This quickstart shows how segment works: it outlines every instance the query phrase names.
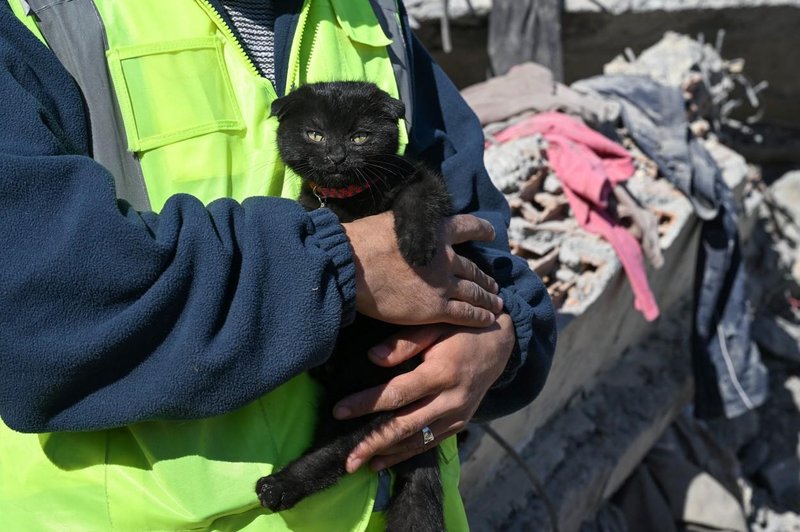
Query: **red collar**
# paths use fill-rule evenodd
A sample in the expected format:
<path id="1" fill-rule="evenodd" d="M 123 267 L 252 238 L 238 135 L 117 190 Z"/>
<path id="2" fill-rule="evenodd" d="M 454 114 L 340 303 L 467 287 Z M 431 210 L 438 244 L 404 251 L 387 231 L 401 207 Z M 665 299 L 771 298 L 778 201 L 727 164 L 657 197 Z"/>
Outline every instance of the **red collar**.
<path id="1" fill-rule="evenodd" d="M 349 185 L 348 187 L 340 188 L 329 188 L 320 186 L 313 182 L 309 182 L 313 194 L 319 198 L 321 202 L 326 199 L 331 198 L 340 199 L 352 197 L 370 188 L 370 186 L 368 182 L 363 185 Z"/>

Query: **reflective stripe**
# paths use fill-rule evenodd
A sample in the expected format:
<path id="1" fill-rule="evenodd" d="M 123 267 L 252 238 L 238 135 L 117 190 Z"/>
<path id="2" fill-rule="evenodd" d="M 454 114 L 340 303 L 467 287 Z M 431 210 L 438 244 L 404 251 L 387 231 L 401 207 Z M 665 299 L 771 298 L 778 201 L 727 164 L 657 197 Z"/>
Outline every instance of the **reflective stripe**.
<path id="1" fill-rule="evenodd" d="M 140 164 L 134 153 L 127 151 L 127 141 L 117 100 L 111 85 L 106 63 L 107 41 L 103 24 L 91 0 L 27 0 L 28 8 L 33 11 L 38 21 L 38 26 L 52 51 L 75 79 L 82 90 L 90 115 L 93 157 L 113 174 L 117 196 L 127 201 L 136 209 L 141 211 L 150 210 L 150 203 Z"/>

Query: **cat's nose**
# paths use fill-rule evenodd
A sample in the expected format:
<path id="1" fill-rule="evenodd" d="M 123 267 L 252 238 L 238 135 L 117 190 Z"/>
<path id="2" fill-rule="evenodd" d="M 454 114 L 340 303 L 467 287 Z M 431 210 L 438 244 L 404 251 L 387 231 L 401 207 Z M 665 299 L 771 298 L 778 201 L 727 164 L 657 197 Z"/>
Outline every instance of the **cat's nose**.
<path id="1" fill-rule="evenodd" d="M 344 149 L 338 148 L 333 148 L 328 151 L 327 157 L 330 162 L 334 164 L 339 164 L 343 162 L 346 157 L 346 153 Z"/>

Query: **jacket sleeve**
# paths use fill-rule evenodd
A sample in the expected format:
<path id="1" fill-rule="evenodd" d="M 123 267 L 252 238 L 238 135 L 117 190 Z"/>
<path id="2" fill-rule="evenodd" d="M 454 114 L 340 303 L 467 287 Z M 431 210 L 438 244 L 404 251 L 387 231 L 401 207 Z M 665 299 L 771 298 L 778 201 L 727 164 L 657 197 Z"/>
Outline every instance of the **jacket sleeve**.
<path id="1" fill-rule="evenodd" d="M 495 227 L 498 237 L 493 243 L 464 246 L 458 250 L 494 276 L 500 286 L 505 308 L 515 324 L 516 346 L 504 374 L 488 393 L 477 413 L 477 419 L 489 419 L 506 415 L 530 403 L 541 391 L 549 371 L 556 344 L 556 328 L 554 311 L 547 291 L 538 276 L 529 269 L 526 262 L 509 251 L 507 233 L 510 215 L 506 200 L 490 181 L 483 162 L 484 138 L 478 119 L 462 98 L 456 88 L 415 37 L 407 30 L 406 35 L 411 49 L 412 73 L 414 89 L 412 127 L 409 148 L 411 153 L 439 169 L 445 178 L 457 212 L 474 214 L 491 222 Z"/>
<path id="2" fill-rule="evenodd" d="M 327 358 L 341 326 L 352 320 L 355 310 L 355 273 L 349 244 L 337 219 L 328 210 L 307 214 L 296 202 L 274 198 L 252 198 L 240 204 L 223 199 L 206 206 L 190 196 L 174 196 L 159 214 L 141 214 L 116 201 L 111 174 L 90 158 L 86 119 L 79 90 L 54 56 L 13 17 L 6 2 L 0 2 L 0 255 L 0 415 L 7 425 L 22 432 L 101 429 L 149 419 L 186 419 L 217 415 L 245 404 Z"/>

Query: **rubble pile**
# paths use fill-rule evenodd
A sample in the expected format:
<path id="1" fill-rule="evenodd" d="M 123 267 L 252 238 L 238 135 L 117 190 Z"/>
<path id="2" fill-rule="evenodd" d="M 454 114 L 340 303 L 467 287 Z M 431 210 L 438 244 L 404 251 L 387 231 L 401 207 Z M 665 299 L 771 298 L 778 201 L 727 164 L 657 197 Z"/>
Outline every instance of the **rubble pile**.
<path id="1" fill-rule="evenodd" d="M 755 192 L 763 197 L 758 209 L 758 218 L 746 251 L 753 279 L 750 290 L 754 295 L 756 318 L 753 325 L 754 337 L 765 354 L 770 371 L 770 400 L 757 411 L 756 429 L 737 450 L 745 483 L 748 488 L 746 502 L 752 530 L 759 532 L 800 531 L 800 171 L 780 172 L 770 185 L 765 180 L 751 184 Z M 720 433 L 729 432 L 731 427 L 728 423 Z"/>
<path id="2" fill-rule="evenodd" d="M 756 317 L 752 326 L 753 337 L 760 348 L 769 371 L 769 399 L 756 410 L 730 420 L 718 419 L 705 422 L 694 420 L 689 408 L 662 437 L 638 468 L 591 522 L 585 523 L 581 532 L 624 532 L 643 529 L 720 529 L 747 532 L 800 532 L 800 170 L 748 166 L 741 157 L 723 146 L 709 117 L 720 116 L 720 110 L 697 113 L 700 106 L 689 106 L 695 113 L 694 131 L 706 137 L 704 142 L 726 175 L 747 175 L 739 194 L 745 213 L 742 230 L 747 268 L 750 274 L 748 290 Z M 618 57 L 613 67 L 639 69 L 643 65 L 625 66 Z M 714 63 L 724 71 L 730 64 L 712 57 Z M 658 61 L 642 60 L 658 70 Z M 649 512 L 642 513 L 637 508 L 647 507 Z M 662 76 L 675 75 L 662 69 Z M 691 76 L 678 78 L 683 84 Z M 658 485 L 657 493 L 647 488 Z M 692 98 L 694 93 L 687 91 L 686 97 Z"/>
<path id="3" fill-rule="evenodd" d="M 752 84 L 743 74 L 743 61 L 722 59 L 719 38 L 716 47 L 684 36 L 668 33 L 662 41 L 636 58 L 631 54 L 617 58 L 605 68 L 607 74 L 645 76 L 682 90 L 688 128 L 713 161 L 742 211 L 737 221 L 750 276 L 749 299 L 757 312 L 752 334 L 769 361 L 771 399 L 758 409 L 732 420 L 706 423 L 694 419 L 690 409 L 664 437 L 614 500 L 586 530 L 617 531 L 664 528 L 670 523 L 721 528 L 770 532 L 800 529 L 800 352 L 800 172 L 790 172 L 771 184 L 770 171 L 750 164 L 726 145 L 732 128 L 740 135 L 757 135 L 748 125 L 758 119 L 759 93 L 767 84 Z M 483 122 L 487 146 L 485 160 L 491 178 L 507 199 L 513 216 L 508 234 L 513 252 L 525 259 L 544 281 L 560 314 L 579 315 L 603 294 L 612 278 L 622 267 L 614 246 L 583 228 L 571 205 L 568 179 L 558 175 L 547 135 L 539 134 L 518 137 L 504 134 L 540 113 L 556 110 L 578 117 L 597 129 L 612 122 L 593 118 L 579 92 L 593 83 L 576 82 L 571 88 L 546 80 L 553 87 L 532 107 L 499 90 L 497 94 L 514 108 L 513 116 Z M 611 134 L 630 156 L 635 173 L 609 194 L 609 213 L 638 239 L 651 270 L 659 267 L 660 249 L 666 250 L 693 211 L 703 219 L 703 207 L 695 196 L 691 204 L 677 188 L 675 176 L 667 177 L 664 162 L 636 143 L 643 138 L 617 124 Z M 483 94 L 473 91 L 468 98 L 488 115 L 499 111 Z M 661 517 L 648 522 L 638 513 L 636 508 L 661 506 Z M 755 112 L 749 119 L 735 120 L 734 112 L 748 106 Z M 648 482 L 662 499 L 644 501 Z M 598 115 L 613 115 L 615 109 L 593 107 Z M 653 114 L 665 113 L 674 107 L 654 108 Z M 689 176 L 698 170 L 691 160 Z"/>
<path id="4" fill-rule="evenodd" d="M 608 282 L 622 266 L 609 242 L 580 228 L 572 213 L 558 177 L 549 166 L 546 156 L 547 142 L 540 134 L 500 144 L 490 144 L 486 151 L 485 160 L 487 169 L 494 183 L 505 195 L 510 205 L 512 216 L 509 232 L 510 245 L 514 253 L 526 259 L 531 267 L 543 280 L 557 309 L 565 314 L 579 314 L 599 296 Z M 664 240 L 660 247 L 666 247 L 673 239 L 678 228 L 677 219 L 685 219 L 689 209 L 681 195 L 668 183 L 659 179 L 656 165 L 639 150 L 628 138 L 623 145 L 631 152 L 637 172 L 626 184 L 627 191 L 646 209 L 656 215 L 659 237 Z M 516 119 L 486 127 L 487 138 L 491 141 L 492 132 L 512 124 Z M 618 214 L 626 214 L 623 208 L 617 208 Z M 529 114 L 521 114 L 517 119 L 524 119 Z"/>
<path id="5" fill-rule="evenodd" d="M 663 39 L 636 57 L 630 49 L 615 58 L 603 68 L 606 74 L 645 74 L 666 85 L 681 87 L 688 102 L 687 111 L 694 135 L 704 137 L 711 131 L 724 134 L 728 128 L 754 134 L 747 126 L 758 121 L 762 115 L 759 94 L 769 87 L 765 80 L 755 84 L 744 74 L 744 61 L 739 58 L 727 60 L 721 56 L 725 33 L 721 29 L 713 46 L 705 42 L 702 34 L 697 40 L 672 32 L 667 32 Z M 741 113 L 749 111 L 750 115 L 741 120 L 734 117 L 735 112 Z"/>
<path id="6" fill-rule="evenodd" d="M 579 315 L 600 296 L 609 281 L 622 266 L 610 243 L 580 227 L 571 210 L 559 179 L 549 163 L 547 141 L 540 134 L 500 143 L 495 141 L 495 135 L 546 108 L 531 110 L 520 106 L 519 114 L 483 125 L 487 143 L 485 163 L 493 182 L 506 195 L 512 215 L 509 237 L 513 252 L 525 259 L 544 281 L 559 313 Z M 685 36 L 667 33 L 662 40 L 637 58 L 620 56 L 606 66 L 606 73 L 645 74 L 662 83 L 682 88 L 691 129 L 709 151 L 732 189 L 740 186 L 756 172 L 743 159 L 720 141 L 719 132 L 735 123 L 744 132 L 747 126 L 731 118 L 732 112 L 743 105 L 740 96 L 744 93 L 748 106 L 758 107 L 758 93 L 766 87 L 765 82 L 754 86 L 744 77 L 742 60 L 723 60 L 717 48 Z M 629 152 L 635 167 L 635 175 L 622 186 L 616 186 L 610 199 L 610 214 L 637 238 L 652 269 L 661 266 L 660 250 L 667 248 L 691 211 L 681 193 L 664 179 L 657 164 L 641 151 L 624 127 L 619 126 L 615 133 L 621 145 Z M 600 110 L 595 102 L 577 98 L 598 98 L 592 94 L 562 96 L 572 89 L 553 83 L 553 100 L 572 99 L 580 117 L 590 124 L 620 111 L 607 101 Z M 587 111 L 589 104 L 595 106 L 597 116 Z"/>

